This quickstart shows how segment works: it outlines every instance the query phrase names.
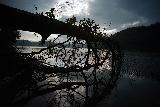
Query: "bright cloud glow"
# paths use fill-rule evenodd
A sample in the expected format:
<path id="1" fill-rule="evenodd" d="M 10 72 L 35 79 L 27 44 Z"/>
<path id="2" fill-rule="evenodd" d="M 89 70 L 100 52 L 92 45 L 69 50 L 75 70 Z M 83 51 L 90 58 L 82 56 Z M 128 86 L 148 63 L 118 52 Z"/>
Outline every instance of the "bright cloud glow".
<path id="1" fill-rule="evenodd" d="M 133 21 L 135 22 L 123 24 L 122 23 L 121 28 L 126 28 L 130 26 L 135 26 L 140 24 L 142 22 L 138 21 Z"/>
<path id="2" fill-rule="evenodd" d="M 127 23 L 122 24 L 120 27 L 123 29 L 130 27 L 139 26 L 140 25 L 144 25 L 148 23 L 148 20 L 143 17 L 140 17 L 139 20 Z"/>
<path id="3" fill-rule="evenodd" d="M 109 30 L 104 30 L 103 32 L 109 35 L 114 34 L 117 32 L 117 29 L 111 29 Z"/>
<path id="4" fill-rule="evenodd" d="M 70 17 L 74 15 L 87 15 L 91 14 L 89 12 L 89 6 L 90 2 L 93 2 L 93 0 L 57 0 L 56 6 L 55 4 L 54 6 L 56 13 L 55 11 L 56 16 L 56 19 L 62 18 L 63 16 Z"/>

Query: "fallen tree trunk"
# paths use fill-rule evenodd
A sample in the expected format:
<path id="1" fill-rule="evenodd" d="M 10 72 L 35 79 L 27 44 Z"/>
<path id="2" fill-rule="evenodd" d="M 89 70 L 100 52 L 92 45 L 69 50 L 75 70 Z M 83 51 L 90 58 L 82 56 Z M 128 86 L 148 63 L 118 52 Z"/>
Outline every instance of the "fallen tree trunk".
<path id="1" fill-rule="evenodd" d="M 47 39 L 50 35 L 51 34 L 63 34 L 73 36 L 75 36 L 82 39 L 86 40 L 89 38 L 85 35 L 87 34 L 81 30 L 78 26 L 74 26 L 55 19 L 52 19 L 46 16 L 37 14 L 30 13 L 25 11 L 14 8 L 0 4 L 0 19 L 1 17 L 0 24 L 0 28 L 7 28 L 13 30 L 21 30 L 34 32 L 39 33 L 42 37 L 43 39 Z"/>

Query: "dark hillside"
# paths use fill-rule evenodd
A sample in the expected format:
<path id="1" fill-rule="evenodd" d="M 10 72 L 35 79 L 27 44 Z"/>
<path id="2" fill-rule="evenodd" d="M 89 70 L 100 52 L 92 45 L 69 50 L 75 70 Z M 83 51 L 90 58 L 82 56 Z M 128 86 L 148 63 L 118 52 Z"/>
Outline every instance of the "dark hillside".
<path id="1" fill-rule="evenodd" d="M 129 50 L 144 51 L 149 51 L 160 52 L 160 23 L 154 23 L 156 24 L 152 24 L 149 26 L 144 26 L 128 28 L 117 33 L 113 35 L 113 38 L 119 41 L 121 48 L 125 50 Z"/>

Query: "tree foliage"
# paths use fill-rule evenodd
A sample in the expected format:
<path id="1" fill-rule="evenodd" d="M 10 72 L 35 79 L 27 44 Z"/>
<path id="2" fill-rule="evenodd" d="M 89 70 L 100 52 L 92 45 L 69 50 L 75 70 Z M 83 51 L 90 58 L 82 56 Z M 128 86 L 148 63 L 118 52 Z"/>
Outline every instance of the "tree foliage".
<path id="1" fill-rule="evenodd" d="M 55 38 L 54 38 L 46 48 L 41 49 L 37 52 L 27 53 L 23 53 L 17 54 L 18 61 L 14 60 L 16 62 L 16 71 L 20 71 L 14 75 L 14 80 L 9 87 L 16 86 L 10 93 L 11 97 L 9 98 L 14 99 L 14 104 L 17 107 L 24 103 L 29 99 L 49 93 L 51 93 L 49 98 L 47 101 L 49 107 L 53 106 L 72 106 L 76 107 L 93 105 L 99 101 L 98 99 L 105 97 L 102 95 L 109 95 L 111 91 L 116 84 L 119 74 L 121 59 L 121 52 L 117 42 L 106 36 L 101 29 L 99 25 L 95 23 L 95 21 L 88 18 L 85 18 L 79 21 L 74 16 L 65 20 L 65 24 L 70 26 L 69 30 L 74 32 L 69 33 L 66 31 L 64 32 L 68 35 L 60 34 Z M 53 22 L 50 20 L 55 20 L 54 9 L 49 10 L 46 14 L 48 18 L 49 22 Z M 41 17 L 42 13 L 36 16 L 40 19 L 45 19 L 40 23 L 45 23 L 46 19 L 47 18 Z M 47 35 L 51 33 L 45 28 L 46 32 L 41 32 Z M 37 32 L 42 27 L 37 25 Z M 9 99 L 8 102 L 12 104 L 13 100 Z M 20 101 L 16 99 L 17 96 L 22 99 Z M 65 38 L 62 42 L 61 38 Z M 55 24 L 59 23 L 57 20 Z M 79 35 L 83 33 L 85 35 Z M 26 92 L 28 93 L 26 98 Z M 19 84 L 19 86 L 15 85 Z M 103 92 L 107 89 L 107 91 Z"/>

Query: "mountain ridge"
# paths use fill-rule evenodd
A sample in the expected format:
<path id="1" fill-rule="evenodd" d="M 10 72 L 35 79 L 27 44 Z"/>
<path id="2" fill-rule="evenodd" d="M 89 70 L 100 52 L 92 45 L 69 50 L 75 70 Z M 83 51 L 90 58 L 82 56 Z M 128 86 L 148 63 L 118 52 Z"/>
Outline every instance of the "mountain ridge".
<path id="1" fill-rule="evenodd" d="M 148 51 L 160 52 L 160 23 L 158 22 L 153 24 L 152 24 L 148 26 L 141 26 L 128 28 L 119 32 L 115 33 L 117 34 L 112 35 L 112 38 L 117 40 L 119 42 L 120 46 L 122 49 L 123 50 L 127 50 L 142 51 L 146 51 L 150 52 Z"/>

